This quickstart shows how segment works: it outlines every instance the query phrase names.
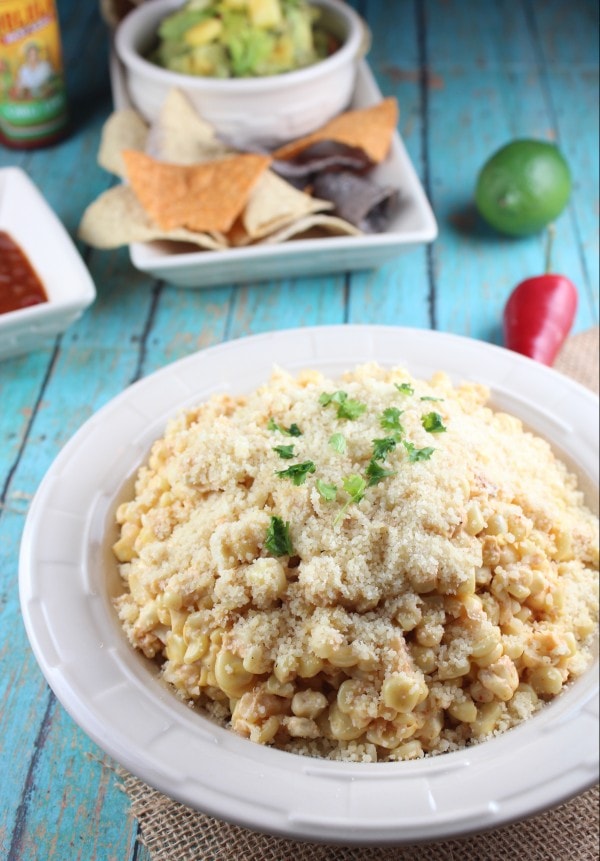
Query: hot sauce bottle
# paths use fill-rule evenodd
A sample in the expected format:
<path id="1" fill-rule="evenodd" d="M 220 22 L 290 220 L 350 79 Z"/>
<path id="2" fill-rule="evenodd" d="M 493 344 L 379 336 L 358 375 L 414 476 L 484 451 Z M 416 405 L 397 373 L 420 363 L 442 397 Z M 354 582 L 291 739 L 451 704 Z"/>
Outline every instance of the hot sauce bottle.
<path id="1" fill-rule="evenodd" d="M 0 0 L 0 143 L 12 148 L 29 149 L 50 145 L 63 137 L 68 129 L 68 112 L 59 24 L 54 0 Z"/>

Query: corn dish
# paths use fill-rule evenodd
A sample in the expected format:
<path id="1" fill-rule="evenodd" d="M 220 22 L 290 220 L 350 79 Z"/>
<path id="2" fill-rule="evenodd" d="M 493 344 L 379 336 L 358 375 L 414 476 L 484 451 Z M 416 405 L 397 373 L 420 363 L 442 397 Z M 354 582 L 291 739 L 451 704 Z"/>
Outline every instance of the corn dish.
<path id="1" fill-rule="evenodd" d="M 442 372 L 426 382 L 413 379 L 403 368 L 386 370 L 369 363 L 335 382 L 309 370 L 294 378 L 278 369 L 266 385 L 246 397 L 219 396 L 174 418 L 139 471 L 132 499 L 120 503 L 116 517 L 121 532 L 114 546 L 125 588 L 115 605 L 131 645 L 161 665 L 163 678 L 184 699 L 252 741 L 307 755 L 366 762 L 406 760 L 459 749 L 516 726 L 557 695 L 589 665 L 598 612 L 598 521 L 584 504 L 575 480 L 544 440 L 526 431 L 519 420 L 488 408 L 488 390 L 470 382 L 455 388 Z"/>

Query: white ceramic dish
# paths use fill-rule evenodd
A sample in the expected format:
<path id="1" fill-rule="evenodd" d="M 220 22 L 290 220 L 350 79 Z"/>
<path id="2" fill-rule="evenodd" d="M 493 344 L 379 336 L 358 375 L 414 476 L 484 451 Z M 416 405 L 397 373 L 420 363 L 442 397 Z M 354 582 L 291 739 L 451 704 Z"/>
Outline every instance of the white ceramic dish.
<path id="1" fill-rule="evenodd" d="M 160 21 L 182 6 L 182 0 L 148 0 L 127 15 L 115 33 L 115 49 L 124 67 L 129 94 L 134 105 L 148 121 L 156 120 L 170 88 L 176 88 L 183 92 L 202 115 L 221 134 L 233 140 L 242 140 L 248 145 L 273 147 L 313 131 L 346 108 L 353 92 L 357 62 L 369 45 L 368 30 L 360 17 L 343 0 L 311 0 L 320 9 L 323 25 L 339 39 L 341 47 L 329 57 L 309 67 L 288 73 L 258 78 L 221 79 L 180 74 L 160 67 L 144 58 L 152 47 Z"/>
<path id="2" fill-rule="evenodd" d="M 298 277 L 374 268 L 424 243 L 433 242 L 437 236 L 437 223 L 422 186 L 399 134 L 395 132 L 389 157 L 374 170 L 373 177 L 379 183 L 399 188 L 401 193 L 401 208 L 384 232 L 356 237 L 336 237 L 297 240 L 273 246 L 266 245 L 217 251 L 182 251 L 171 243 L 158 242 L 130 245 L 130 259 L 137 269 L 179 286 L 196 288 L 290 277 Z M 382 95 L 367 63 L 363 60 L 359 66 L 352 106 L 357 109 L 380 102 Z M 120 63 L 113 56 L 111 72 L 114 105 L 117 109 L 130 106 Z"/>
<path id="3" fill-rule="evenodd" d="M 592 785 L 598 778 L 598 682 L 596 666 L 532 720 L 495 739 L 463 751 L 412 762 L 372 764 L 338 763 L 305 758 L 256 745 L 212 724 L 185 705 L 160 683 L 148 664 L 128 646 L 109 600 L 118 590 L 118 574 L 109 549 L 113 513 L 125 482 L 133 475 L 168 418 L 181 408 L 223 391 L 238 393 L 252 389 L 267 379 L 275 362 L 293 372 L 310 366 L 335 375 L 372 358 L 387 366 L 401 364 L 418 377 L 426 377 L 443 365 L 455 382 L 473 378 L 492 387 L 494 405 L 517 415 L 552 442 L 594 487 L 598 487 L 598 399 L 584 388 L 544 366 L 503 349 L 453 335 L 389 327 L 338 326 L 278 332 L 230 342 L 185 358 L 130 387 L 90 419 L 65 447 L 48 472 L 33 501 L 23 535 L 19 573 L 22 614 L 34 653 L 51 687 L 72 717 L 105 751 L 146 782 L 191 807 L 250 828 L 301 839 L 348 844 L 394 844 L 443 838 L 498 826 L 558 804 Z"/>
<path id="4" fill-rule="evenodd" d="M 0 360 L 47 346 L 50 339 L 65 331 L 94 300 L 96 293 L 92 279 L 75 246 L 62 224 L 26 173 L 17 167 L 0 168 L 0 230 L 7 232 L 21 248 L 31 263 L 46 290 L 48 302 L 0 315 Z"/>

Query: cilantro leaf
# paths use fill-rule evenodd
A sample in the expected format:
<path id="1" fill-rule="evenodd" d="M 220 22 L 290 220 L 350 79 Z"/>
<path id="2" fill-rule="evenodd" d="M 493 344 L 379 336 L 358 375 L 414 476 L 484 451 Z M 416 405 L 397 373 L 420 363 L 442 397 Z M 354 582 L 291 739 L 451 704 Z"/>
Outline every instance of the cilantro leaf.
<path id="1" fill-rule="evenodd" d="M 408 454 L 408 459 L 411 463 L 428 460 L 429 460 L 436 449 L 429 447 L 417 449 L 414 443 L 404 441 L 403 444 Z"/>
<path id="2" fill-rule="evenodd" d="M 350 399 L 347 393 L 343 391 L 338 391 L 332 394 L 324 393 L 320 395 L 319 402 L 323 407 L 327 407 L 332 404 L 336 404 L 338 408 L 337 413 L 338 418 L 354 421 L 367 410 L 367 406 L 355 400 Z"/>
<path id="3" fill-rule="evenodd" d="M 399 420 L 403 412 L 394 406 L 385 410 L 380 420 L 380 424 L 383 429 L 393 431 L 398 434 L 402 434 L 405 430 Z"/>
<path id="4" fill-rule="evenodd" d="M 293 555 L 294 551 L 291 539 L 289 533 L 289 523 L 285 523 L 280 517 L 272 516 L 265 538 L 265 547 L 274 556 L 279 557 L 289 555 Z"/>
<path id="5" fill-rule="evenodd" d="M 442 433 L 447 431 L 447 428 L 444 426 L 442 418 L 437 412 L 432 412 L 422 417 L 422 425 L 425 430 L 430 433 Z"/>
<path id="6" fill-rule="evenodd" d="M 395 471 L 385 469 L 378 464 L 374 458 L 370 463 L 366 471 L 366 474 L 368 478 L 368 487 L 375 486 L 385 479 L 396 475 Z"/>
<path id="7" fill-rule="evenodd" d="M 394 450 L 397 445 L 397 440 L 393 437 L 385 437 L 387 438 L 373 440 L 373 459 L 381 461 L 385 460 L 387 454 Z"/>
<path id="8" fill-rule="evenodd" d="M 330 447 L 335 451 L 340 454 L 345 454 L 347 450 L 347 443 L 345 437 L 340 433 L 336 433 L 330 438 L 329 443 Z"/>
<path id="9" fill-rule="evenodd" d="M 337 413 L 338 418 L 352 421 L 356 420 L 367 411 L 367 406 L 355 400 L 348 399 L 339 405 Z"/>
<path id="10" fill-rule="evenodd" d="M 273 450 L 283 459 L 289 460 L 295 458 L 294 445 L 283 445 L 274 447 Z"/>
<path id="11" fill-rule="evenodd" d="M 354 503 L 359 503 L 364 497 L 365 492 L 367 488 L 367 482 L 360 475 L 352 474 L 343 480 L 342 485 L 344 490 L 350 497 L 340 510 L 334 522 L 334 527 L 343 519 L 350 505 Z"/>
<path id="12" fill-rule="evenodd" d="M 323 499 L 327 501 L 331 501 L 335 499 L 337 495 L 337 486 L 328 484 L 317 478 L 316 487 L 318 492 Z"/>
<path id="13" fill-rule="evenodd" d="M 414 394 L 414 389 L 412 385 L 408 383 L 403 383 L 399 384 L 395 384 L 395 386 L 399 392 L 403 394 L 410 395 Z"/>
<path id="14" fill-rule="evenodd" d="M 270 430 L 279 432 L 286 436 L 294 437 L 298 437 L 302 436 L 302 432 L 297 424 L 293 424 L 287 429 L 284 427 L 279 425 L 275 422 L 273 418 L 270 418 L 267 427 Z"/>
<path id="15" fill-rule="evenodd" d="M 319 403 L 324 407 L 326 407 L 333 403 L 340 405 L 348 399 L 348 394 L 343 391 L 338 391 L 332 394 L 324 393 L 319 397 Z"/>
<path id="16" fill-rule="evenodd" d="M 351 497 L 351 502 L 360 502 L 364 496 L 367 486 L 366 482 L 360 475 L 352 474 L 342 481 L 343 488 Z"/>
<path id="17" fill-rule="evenodd" d="M 307 461 L 307 462 L 296 464 L 285 470 L 276 472 L 277 475 L 282 478 L 288 478 L 293 481 L 295 486 L 302 486 L 306 481 L 308 474 L 316 472 L 316 465 L 311 461 Z"/>

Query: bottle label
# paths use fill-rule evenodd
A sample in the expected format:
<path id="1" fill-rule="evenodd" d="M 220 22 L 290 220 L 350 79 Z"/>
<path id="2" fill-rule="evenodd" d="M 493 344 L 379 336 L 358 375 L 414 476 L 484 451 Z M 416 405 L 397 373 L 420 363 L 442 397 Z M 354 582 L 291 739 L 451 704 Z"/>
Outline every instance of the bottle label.
<path id="1" fill-rule="evenodd" d="M 54 0 L 0 0 L 0 131 L 8 141 L 33 142 L 49 138 L 67 124 L 67 106 L 58 20 Z"/>

